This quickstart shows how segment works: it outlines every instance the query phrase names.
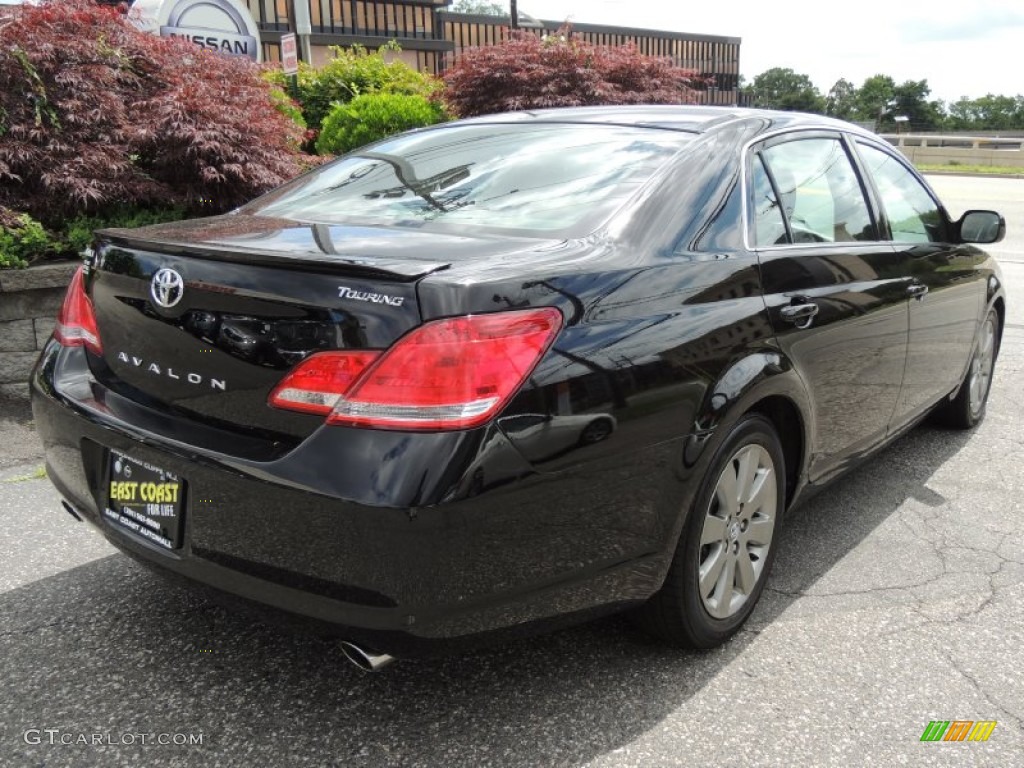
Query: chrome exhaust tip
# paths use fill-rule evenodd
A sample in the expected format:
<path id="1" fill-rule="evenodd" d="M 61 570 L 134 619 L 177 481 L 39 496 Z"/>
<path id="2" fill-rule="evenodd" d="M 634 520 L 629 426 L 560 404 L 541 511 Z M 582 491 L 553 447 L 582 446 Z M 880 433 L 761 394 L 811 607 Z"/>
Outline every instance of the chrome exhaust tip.
<path id="1" fill-rule="evenodd" d="M 395 657 L 385 653 L 376 653 L 363 648 L 349 641 L 341 641 L 341 648 L 343 653 L 348 660 L 365 672 L 376 672 L 396 661 Z"/>
<path id="2" fill-rule="evenodd" d="M 61 500 L 61 504 L 66 511 L 78 522 L 82 522 L 82 518 L 76 510 L 70 503 L 65 500 Z"/>

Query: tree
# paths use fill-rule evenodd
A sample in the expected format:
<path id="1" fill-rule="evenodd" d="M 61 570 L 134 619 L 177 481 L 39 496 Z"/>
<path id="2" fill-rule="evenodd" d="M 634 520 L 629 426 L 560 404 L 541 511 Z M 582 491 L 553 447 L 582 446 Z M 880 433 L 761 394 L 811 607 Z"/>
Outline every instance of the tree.
<path id="1" fill-rule="evenodd" d="M 738 105 L 744 107 L 750 107 L 754 105 L 754 96 L 752 84 L 740 73 L 737 80 L 738 101 Z"/>
<path id="2" fill-rule="evenodd" d="M 866 79 L 857 92 L 857 113 L 860 119 L 867 121 L 875 121 L 876 128 L 882 124 L 892 122 L 896 85 L 891 77 L 879 74 Z"/>
<path id="3" fill-rule="evenodd" d="M 951 129 L 972 131 L 983 130 L 1017 130 L 1024 129 L 1024 94 L 1013 97 L 988 94 L 975 100 L 964 97 L 950 105 L 948 124 Z"/>
<path id="4" fill-rule="evenodd" d="M 808 77 L 784 68 L 772 68 L 757 76 L 752 84 L 739 77 L 740 104 L 779 109 L 797 109 L 807 111 L 820 111 L 841 119 L 874 123 L 877 130 L 894 130 L 896 116 L 906 117 L 910 130 L 921 131 L 991 131 L 1024 130 L 1024 95 L 1009 96 L 990 94 L 974 99 L 964 97 L 947 105 L 943 100 L 930 99 L 931 90 L 927 80 L 908 80 L 898 84 L 889 75 L 879 74 L 867 78 L 859 89 L 844 77 L 836 81 L 821 102 L 821 110 L 817 109 L 816 92 Z"/>
<path id="5" fill-rule="evenodd" d="M 598 46 L 573 38 L 564 30 L 558 34 L 542 39 L 527 32 L 513 32 L 508 42 L 466 50 L 456 64 L 445 73 L 445 100 L 452 114 L 465 117 L 515 110 L 565 106 L 673 103 L 691 103 L 696 100 L 695 88 L 705 82 L 694 71 L 678 67 L 669 59 L 642 55 L 634 45 Z"/>
<path id="6" fill-rule="evenodd" d="M 966 97 L 961 97 L 960 99 L 952 103 L 948 106 L 948 110 L 947 125 L 949 129 L 960 131 L 974 129 L 977 122 L 976 107 L 975 101 Z"/>
<path id="7" fill-rule="evenodd" d="M 825 101 L 825 111 L 828 115 L 845 120 L 855 120 L 857 115 L 857 90 L 856 85 L 842 77 L 832 87 L 829 91 Z"/>
<path id="8" fill-rule="evenodd" d="M 1003 130 L 1024 128 L 1024 96 L 1013 97 L 988 94 L 973 101 L 977 124 L 975 128 L 979 130 Z"/>
<path id="9" fill-rule="evenodd" d="M 892 112 L 894 116 L 903 116 L 908 118 L 910 130 L 921 131 L 931 131 L 938 130 L 943 122 L 944 112 L 941 102 L 929 101 L 930 88 L 926 80 L 916 81 L 908 80 L 894 88 Z"/>
<path id="10" fill-rule="evenodd" d="M 489 2 L 486 0 L 456 0 L 450 10 L 454 12 L 468 14 L 498 16 L 503 17 L 508 15 L 508 11 L 503 4 L 495 2 Z"/>
<path id="11" fill-rule="evenodd" d="M 119 207 L 180 206 L 196 211 L 221 212 L 289 179 L 300 171 L 296 150 L 300 136 L 297 127 L 274 109 L 270 84 L 261 79 L 259 66 L 243 57 L 219 55 L 182 40 L 157 37 L 137 30 L 115 9 L 80 0 L 26 5 L 0 27 L 0 206 L 29 214 L 48 226 L 56 226 L 80 213 L 103 214 Z"/>
<path id="12" fill-rule="evenodd" d="M 753 95 L 753 106 L 790 111 L 800 111 L 822 113 L 825 108 L 825 100 L 807 75 L 799 74 L 788 68 L 772 68 L 756 76 L 751 87 Z"/>

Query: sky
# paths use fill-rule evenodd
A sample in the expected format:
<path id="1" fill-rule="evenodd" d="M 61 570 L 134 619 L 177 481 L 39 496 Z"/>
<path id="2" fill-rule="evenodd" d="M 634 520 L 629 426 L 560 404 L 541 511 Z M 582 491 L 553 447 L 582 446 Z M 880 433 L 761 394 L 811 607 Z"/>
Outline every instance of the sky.
<path id="1" fill-rule="evenodd" d="M 941 0 L 859 0 L 851 4 L 803 0 L 733 0 L 687 3 L 670 0 L 518 0 L 519 10 L 537 18 L 625 26 L 742 38 L 740 68 L 748 82 L 768 68 L 786 67 L 807 75 L 824 95 L 840 77 L 859 85 L 873 74 L 887 74 L 898 82 L 927 79 L 932 97 L 951 102 L 963 97 L 976 98 L 989 93 L 1011 96 L 1024 93 L 1024 0 L 961 0 L 947 4 Z"/>

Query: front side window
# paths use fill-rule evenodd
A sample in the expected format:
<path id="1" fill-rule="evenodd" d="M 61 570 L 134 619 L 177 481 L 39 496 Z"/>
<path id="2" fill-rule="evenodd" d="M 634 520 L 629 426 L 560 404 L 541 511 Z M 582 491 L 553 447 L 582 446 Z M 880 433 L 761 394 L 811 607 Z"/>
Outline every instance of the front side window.
<path id="1" fill-rule="evenodd" d="M 866 168 L 873 178 L 887 216 L 894 241 L 915 243 L 942 242 L 947 241 L 943 217 L 935 200 L 907 168 L 895 158 L 883 151 L 866 144 L 858 143 L 858 148 Z"/>
<path id="2" fill-rule="evenodd" d="M 763 150 L 762 156 L 773 178 L 782 210 L 789 224 L 791 243 L 822 243 L 877 240 L 876 231 L 860 183 L 843 145 L 837 138 L 811 138 L 788 141 Z"/>
<path id="3" fill-rule="evenodd" d="M 656 129 L 598 125 L 536 124 L 482 124 L 454 126 L 402 135 L 360 149 L 241 208 L 242 213 L 324 224 L 401 227 L 460 233 L 483 232 L 571 236 L 589 233 L 632 195 L 693 138 L 692 134 Z"/>

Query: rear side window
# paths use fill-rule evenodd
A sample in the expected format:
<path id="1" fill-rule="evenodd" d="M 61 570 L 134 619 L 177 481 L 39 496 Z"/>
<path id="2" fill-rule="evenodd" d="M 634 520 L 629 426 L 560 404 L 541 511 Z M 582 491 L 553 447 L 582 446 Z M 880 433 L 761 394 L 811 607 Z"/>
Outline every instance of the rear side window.
<path id="1" fill-rule="evenodd" d="M 878 239 L 865 197 L 849 157 L 839 139 L 823 138 L 810 138 L 785 142 L 763 150 L 762 157 L 771 173 L 782 210 L 789 224 L 792 243 L 863 241 Z"/>
<path id="2" fill-rule="evenodd" d="M 858 143 L 858 148 L 866 168 L 873 178 L 889 223 L 894 241 L 908 243 L 946 242 L 946 237 L 944 220 L 937 203 L 914 175 L 895 158 L 883 151 L 869 145 Z"/>
<path id="3" fill-rule="evenodd" d="M 766 171 L 761 156 L 756 155 L 753 162 L 752 188 L 754 203 L 754 218 L 757 245 L 767 245 L 788 243 L 788 238 L 785 223 L 779 202 Z"/>
<path id="4" fill-rule="evenodd" d="M 243 213 L 319 223 L 410 227 L 461 232 L 487 231 L 569 236 L 592 231 L 694 137 L 689 134 L 665 130 L 599 125 L 563 124 L 481 124 L 459 125 L 399 136 L 358 150 L 243 207 Z"/>

